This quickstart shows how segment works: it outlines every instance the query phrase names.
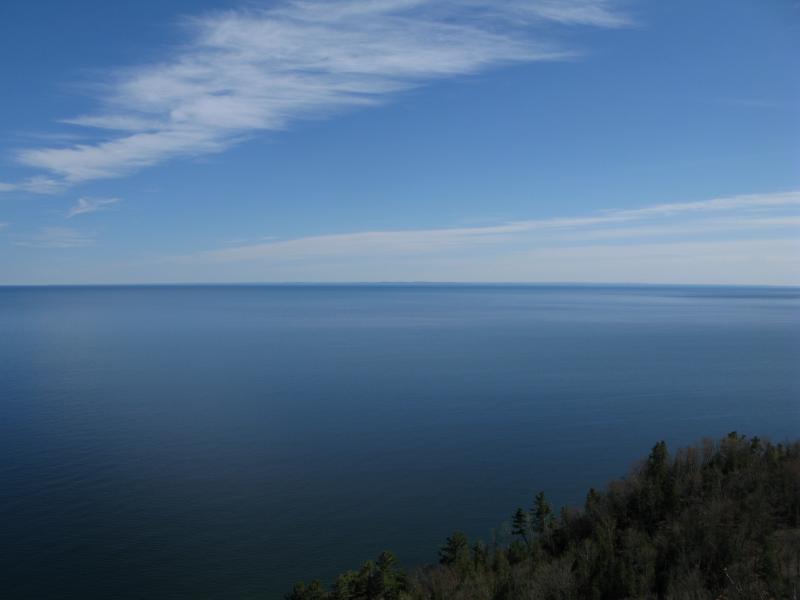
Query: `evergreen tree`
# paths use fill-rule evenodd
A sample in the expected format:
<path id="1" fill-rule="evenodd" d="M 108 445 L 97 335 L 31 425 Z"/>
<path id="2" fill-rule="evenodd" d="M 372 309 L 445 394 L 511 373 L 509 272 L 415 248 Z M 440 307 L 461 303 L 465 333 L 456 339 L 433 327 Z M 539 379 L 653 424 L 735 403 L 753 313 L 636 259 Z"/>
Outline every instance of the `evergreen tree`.
<path id="1" fill-rule="evenodd" d="M 439 556 L 441 564 L 450 566 L 454 566 L 462 568 L 469 565 L 470 558 L 469 553 L 469 544 L 467 536 L 463 532 L 457 531 L 447 538 L 445 545 L 440 549 Z"/>
<path id="2" fill-rule="evenodd" d="M 489 551 L 486 545 L 483 541 L 479 540 L 472 546 L 472 558 L 474 567 L 476 571 L 482 571 L 489 567 Z"/>
<path id="3" fill-rule="evenodd" d="M 521 537 L 527 547 L 530 545 L 529 535 L 530 529 L 530 517 L 522 508 L 518 508 L 513 517 L 512 524 L 512 534 Z"/>
<path id="4" fill-rule="evenodd" d="M 535 496 L 534 504 L 531 510 L 532 524 L 533 530 L 541 540 L 546 541 L 554 523 L 554 518 L 552 510 L 542 490 Z"/>
<path id="5" fill-rule="evenodd" d="M 706 440 L 702 445 L 682 450 L 670 459 L 665 442 L 656 443 L 646 460 L 628 478 L 612 482 L 606 491 L 589 490 L 584 509 L 562 510 L 558 520 L 542 492 L 537 495 L 529 514 L 519 510 L 514 513 L 511 545 L 494 542 L 491 552 L 479 541 L 470 549 L 466 535 L 456 531 L 440 550 L 440 563 L 406 575 L 388 551 L 358 571 L 341 574 L 329 593 L 319 583 L 297 584 L 285 598 L 292 600 L 514 600 L 522 598 L 611 600 L 621 598 L 791 598 L 800 590 L 800 442 L 774 445 L 758 439 L 749 440 L 735 432 L 717 442 Z"/>
<path id="6" fill-rule="evenodd" d="M 668 453 L 666 443 L 663 441 L 659 441 L 652 449 L 647 461 L 646 474 L 651 480 L 659 480 L 663 478 L 665 474 L 667 466 Z"/>
<path id="7" fill-rule="evenodd" d="M 320 582 L 316 580 L 307 586 L 302 582 L 296 583 L 291 592 L 285 596 L 286 600 L 328 600 L 329 596 Z"/>
<path id="8" fill-rule="evenodd" d="M 377 562 L 377 570 L 376 577 L 378 581 L 376 588 L 377 596 L 383 600 L 394 600 L 401 597 L 401 593 L 405 591 L 406 587 L 406 580 L 405 573 L 399 569 L 398 561 L 393 553 L 384 550 L 379 556 Z"/>
<path id="9" fill-rule="evenodd" d="M 357 600 L 358 584 L 358 574 L 353 571 L 346 571 L 337 577 L 334 586 L 332 600 Z"/>

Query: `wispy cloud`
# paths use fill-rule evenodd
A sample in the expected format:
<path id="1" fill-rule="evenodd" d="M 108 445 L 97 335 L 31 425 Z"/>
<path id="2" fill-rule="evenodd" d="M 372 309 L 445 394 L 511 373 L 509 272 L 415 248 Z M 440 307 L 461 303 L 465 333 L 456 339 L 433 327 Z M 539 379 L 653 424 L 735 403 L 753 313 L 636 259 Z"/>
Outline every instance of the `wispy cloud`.
<path id="1" fill-rule="evenodd" d="M 754 211 L 783 207 L 790 207 L 800 205 L 800 192 L 792 191 L 780 193 L 741 195 L 702 201 L 662 204 L 636 209 L 608 211 L 612 214 L 623 215 L 630 217 L 639 218 L 651 216 L 669 216 L 684 213 L 697 213 L 727 211 L 746 209 Z"/>
<path id="2" fill-rule="evenodd" d="M 180 262 L 211 263 L 225 263 L 245 261 L 328 259 L 339 257 L 354 257 L 442 255 L 452 251 L 465 252 L 475 248 L 518 251 L 524 248 L 583 243 L 589 240 L 632 241 L 642 243 L 655 238 L 672 238 L 683 239 L 723 232 L 751 232 L 775 228 L 800 228 L 800 191 L 780 193 L 744 195 L 693 202 L 662 204 L 642 208 L 608 210 L 587 216 L 514 221 L 492 226 L 394 231 L 372 231 L 314 236 L 211 250 L 179 258 Z"/>
<path id="3" fill-rule="evenodd" d="M 187 21 L 191 39 L 162 62 L 113 72 L 101 112 L 65 119 L 68 123 L 105 130 L 105 140 L 68 146 L 28 148 L 16 156 L 22 164 L 42 170 L 65 185 L 93 179 L 116 177 L 174 158 L 219 152 L 255 132 L 284 129 L 297 119 L 324 116 L 343 109 L 380 103 L 397 93 L 435 79 L 470 73 L 502 64 L 563 59 L 575 54 L 555 41 L 544 25 L 618 27 L 629 24 L 629 19 L 608 0 L 514 0 L 500 3 L 487 0 L 296 0 L 277 4 L 270 8 L 212 12 Z M 36 186 L 24 184 L 0 184 L 0 191 L 21 190 L 36 191 Z"/>
<path id="4" fill-rule="evenodd" d="M 64 181 L 42 176 L 37 176 L 15 183 L 0 182 L 0 193 L 5 192 L 26 192 L 38 194 L 51 194 L 56 193 L 64 189 L 65 185 Z"/>
<path id="5" fill-rule="evenodd" d="M 91 198 L 83 197 L 78 199 L 77 203 L 68 211 L 67 218 L 71 218 L 79 215 L 91 213 L 104 210 L 108 210 L 111 206 L 120 202 L 120 198 Z"/>
<path id="6" fill-rule="evenodd" d="M 94 238 L 91 236 L 72 228 L 62 227 L 44 227 L 36 233 L 25 239 L 18 240 L 14 242 L 16 245 L 40 248 L 74 248 L 90 246 L 94 243 Z"/>

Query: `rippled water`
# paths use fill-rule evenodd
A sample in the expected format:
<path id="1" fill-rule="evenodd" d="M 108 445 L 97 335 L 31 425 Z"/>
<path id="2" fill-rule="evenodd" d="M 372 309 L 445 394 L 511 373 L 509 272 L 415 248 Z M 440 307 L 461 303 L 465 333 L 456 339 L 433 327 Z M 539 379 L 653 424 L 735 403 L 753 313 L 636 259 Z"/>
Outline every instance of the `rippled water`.
<path id="1" fill-rule="evenodd" d="M 408 564 L 434 560 L 438 544 L 455 528 L 486 537 L 541 488 L 557 503 L 580 503 L 587 488 L 622 474 L 660 438 L 675 446 L 733 430 L 780 440 L 800 433 L 800 289 L 664 287 L 233 286 L 229 287 L 132 287 L 0 288 L 0 597 L 11 598 L 277 598 L 298 578 L 329 577 L 390 547 Z"/>

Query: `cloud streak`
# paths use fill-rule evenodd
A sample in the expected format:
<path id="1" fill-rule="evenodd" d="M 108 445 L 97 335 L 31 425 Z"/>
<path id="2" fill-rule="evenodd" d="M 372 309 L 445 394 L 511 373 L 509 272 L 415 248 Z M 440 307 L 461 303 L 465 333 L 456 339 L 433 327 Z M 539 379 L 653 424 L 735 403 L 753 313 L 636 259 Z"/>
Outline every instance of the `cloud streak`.
<path id="1" fill-rule="evenodd" d="M 172 159 L 220 152 L 256 132 L 282 130 L 298 119 L 326 116 L 344 109 L 379 104 L 394 95 L 432 80 L 473 73 L 498 65 L 565 59 L 575 53 L 554 42 L 544 26 L 624 27 L 630 21 L 607 0 L 515 0 L 499 3 L 482 0 L 294 0 L 270 8 L 214 12 L 187 21 L 191 39 L 162 62 L 114 72 L 101 111 L 64 120 L 68 123 L 103 131 L 106 139 L 67 146 L 28 148 L 17 153 L 19 163 L 44 171 L 53 185 L 69 185 L 94 179 L 118 177 Z M 39 191 L 47 186 L 30 183 L 0 184 L 0 191 Z"/>
<path id="2" fill-rule="evenodd" d="M 16 241 L 14 245 L 38 248 L 56 248 L 60 249 L 75 248 L 90 246 L 94 244 L 94 238 L 73 228 L 63 227 L 43 227 L 36 233 L 25 239 Z"/>
<path id="3" fill-rule="evenodd" d="M 483 252 L 565 244 L 598 240 L 646 242 L 654 238 L 679 238 L 720 233 L 763 231 L 767 229 L 800 228 L 800 191 L 779 193 L 744 195 L 693 202 L 663 204 L 640 208 L 608 210 L 586 216 L 514 221 L 492 226 L 394 231 L 370 231 L 314 236 L 205 251 L 176 259 L 182 262 L 207 263 L 228 263 L 246 261 L 328 259 L 340 257 L 440 256 L 454 251 L 463 252 L 479 249 Z"/>
<path id="4" fill-rule="evenodd" d="M 579 216 L 511 221 L 494 225 L 395 231 L 360 231 L 227 245 L 178 257 L 143 256 L 103 266 L 92 272 L 90 281 L 110 283 L 361 282 L 411 281 L 470 282 L 692 283 L 697 284 L 800 285 L 800 191 L 733 196 L 696 202 L 681 202 L 602 211 Z M 93 242 L 92 236 L 69 228 L 47 228 L 26 239 L 11 239 L 18 245 L 60 249 L 85 247 Z M 13 280 L 39 282 L 42 276 L 18 270 Z M 47 280 L 74 281 L 67 273 L 53 270 Z M 39 255 L 50 262 L 51 253 Z"/>
<path id="5" fill-rule="evenodd" d="M 76 216 L 100 211 L 107 210 L 113 205 L 122 201 L 118 198 L 90 198 L 84 197 L 78 199 L 77 203 L 68 211 L 67 218 L 72 218 Z"/>
<path id="6" fill-rule="evenodd" d="M 7 192 L 25 192 L 37 194 L 51 194 L 56 193 L 64 189 L 65 185 L 63 181 L 57 180 L 50 177 L 37 176 L 15 183 L 0 182 L 0 193 Z"/>
<path id="7" fill-rule="evenodd" d="M 493 225 L 394 231 L 366 231 L 320 235 L 218 248 L 161 260 L 157 269 L 166 281 L 252 282 L 379 282 L 384 281 L 656 283 L 800 285 L 800 191 L 722 197 L 696 202 L 680 202 L 601 211 L 577 216 L 512 221 Z"/>

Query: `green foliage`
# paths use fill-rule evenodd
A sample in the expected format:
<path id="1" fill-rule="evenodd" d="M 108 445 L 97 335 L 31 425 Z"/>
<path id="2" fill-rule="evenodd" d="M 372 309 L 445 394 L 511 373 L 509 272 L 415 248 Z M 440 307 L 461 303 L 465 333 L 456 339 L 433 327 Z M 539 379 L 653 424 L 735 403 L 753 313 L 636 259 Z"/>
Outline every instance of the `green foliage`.
<path id="1" fill-rule="evenodd" d="M 472 552 L 473 568 L 478 572 L 486 570 L 489 566 L 489 550 L 484 542 L 479 540 L 472 546 Z"/>
<path id="2" fill-rule="evenodd" d="M 554 522 L 552 510 L 546 499 L 543 490 L 536 495 L 533 506 L 531 510 L 533 529 L 538 536 L 543 537 L 549 534 Z"/>
<path id="3" fill-rule="evenodd" d="M 439 554 L 440 564 L 452 567 L 463 571 L 468 569 L 470 560 L 469 542 L 467 537 L 463 532 L 457 531 L 447 538 L 445 545 L 440 549 Z"/>
<path id="4" fill-rule="evenodd" d="M 308 586 L 301 582 L 296 584 L 290 593 L 285 596 L 286 600 L 404 600 L 410 598 L 407 594 L 408 584 L 406 573 L 399 567 L 396 557 L 390 552 L 382 552 L 376 561 L 368 561 L 364 563 L 359 571 L 347 571 L 338 576 L 330 592 L 326 591 L 322 585 L 317 581 Z"/>
<path id="5" fill-rule="evenodd" d="M 518 508 L 512 519 L 512 534 L 521 537 L 525 544 L 529 546 L 530 522 L 530 516 L 522 508 Z"/>
<path id="6" fill-rule="evenodd" d="M 311 584 L 307 586 L 302 582 L 296 583 L 293 589 L 286 597 L 287 600 L 326 600 L 329 596 L 320 582 L 315 580 Z"/>
<path id="7" fill-rule="evenodd" d="M 495 544 L 491 550 L 479 540 L 471 548 L 465 533 L 455 532 L 439 551 L 440 563 L 405 574 L 391 553 L 383 553 L 375 563 L 367 562 L 358 573 L 349 571 L 340 576 L 329 593 L 318 582 L 299 584 L 285 597 L 289 600 L 444 600 L 587 599 L 679 598 L 689 600 L 713 598 L 790 598 L 800 590 L 800 442 L 776 445 L 733 432 L 720 441 L 704 440 L 701 444 L 670 454 L 664 441 L 656 444 L 645 461 L 624 479 L 611 482 L 605 491 L 589 490 L 583 509 L 563 508 L 557 517 L 541 491 L 528 512 L 518 508 L 512 519 L 513 541 L 507 546 Z"/>

